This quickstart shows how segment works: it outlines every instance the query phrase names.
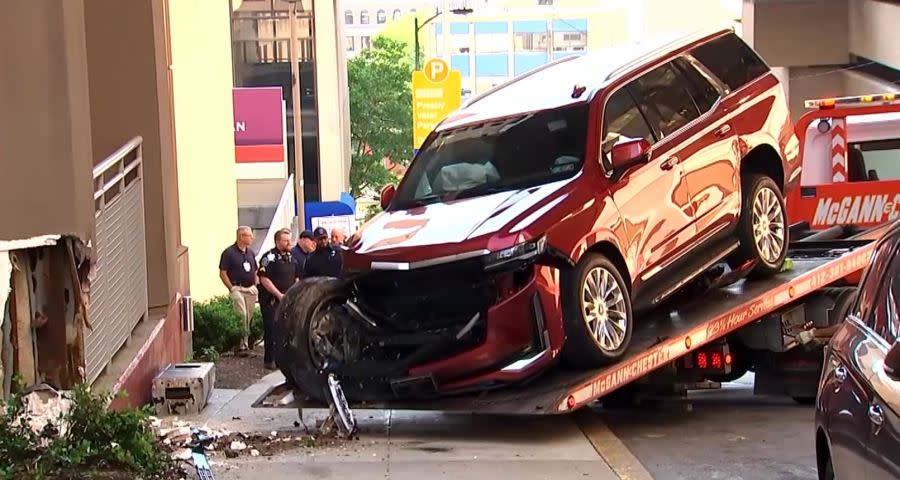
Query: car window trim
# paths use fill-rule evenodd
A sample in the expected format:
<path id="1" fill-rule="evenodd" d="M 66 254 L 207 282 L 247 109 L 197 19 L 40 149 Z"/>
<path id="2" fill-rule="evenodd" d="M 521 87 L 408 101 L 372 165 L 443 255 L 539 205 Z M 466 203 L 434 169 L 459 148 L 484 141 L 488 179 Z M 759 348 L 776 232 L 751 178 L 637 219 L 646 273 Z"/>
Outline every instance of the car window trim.
<path id="1" fill-rule="evenodd" d="M 691 48 L 686 52 L 692 56 L 694 51 L 704 46 L 706 46 L 717 40 L 723 39 L 729 36 L 733 36 L 746 47 L 759 62 L 765 67 L 766 71 L 758 76 L 748 79 L 739 87 L 733 90 L 721 79 L 713 73 L 713 76 L 718 79 L 728 89 L 730 94 L 744 90 L 747 86 L 757 82 L 761 79 L 769 75 L 773 75 L 771 66 L 766 61 L 754 48 L 749 45 L 735 33 L 732 32 L 721 35 L 701 44 Z M 703 63 L 697 59 L 698 63 Z"/>
<path id="2" fill-rule="evenodd" d="M 680 55 L 672 60 L 679 72 L 685 68 L 694 68 L 695 71 L 714 88 L 718 95 L 716 99 L 710 107 L 710 108 L 703 112 L 701 112 L 701 117 L 705 114 L 716 109 L 719 103 L 727 94 L 723 92 L 722 85 L 719 81 L 709 78 L 706 73 L 697 68 L 697 65 L 691 62 L 691 57 L 687 55 Z M 680 59 L 689 64 L 685 67 L 679 67 L 675 62 Z M 700 108 L 697 104 L 697 99 L 691 95 L 694 100 L 695 105 L 699 112 Z M 689 78 L 685 79 L 689 82 L 687 83 L 694 84 Z M 696 88 L 701 88 L 701 85 L 695 85 Z M 682 71 L 682 76 L 687 73 Z"/>
<path id="3" fill-rule="evenodd" d="M 683 134 L 688 130 L 708 119 L 713 115 L 713 113 L 718 111 L 724 98 L 720 96 L 717 100 L 707 112 L 701 114 L 696 118 L 677 129 L 668 135 L 664 135 L 650 148 L 651 154 L 657 148 L 667 148 L 669 141 L 674 142 L 673 138 Z M 674 59 L 674 58 L 662 64 L 671 63 Z M 678 145 L 684 141 L 673 144 Z M 672 66 L 677 72 L 677 67 Z M 663 147 L 658 147 L 659 145 L 663 145 Z"/>
<path id="4" fill-rule="evenodd" d="M 861 323 L 889 348 L 889 341 L 876 331 L 874 317 L 877 311 L 877 305 L 882 301 L 886 299 L 885 293 L 890 287 L 886 281 L 884 281 L 884 277 L 888 277 L 892 280 L 895 272 L 900 273 L 900 244 L 893 243 L 889 248 L 889 253 L 886 267 L 884 272 L 881 272 L 882 281 L 878 281 L 876 290 L 865 314 L 860 316 Z M 877 275 L 880 272 L 873 272 Z M 860 286 L 865 286 L 861 282 Z M 895 338 L 895 341 L 899 339 Z"/>
<path id="5" fill-rule="evenodd" d="M 628 87 L 638 78 L 636 77 L 629 80 L 622 82 L 606 94 L 603 103 L 601 110 L 599 126 L 600 129 L 598 146 L 599 144 L 597 162 L 598 162 L 604 175 L 608 178 L 613 174 L 612 169 L 607 169 L 603 161 L 602 139 L 605 134 L 605 128 L 604 124 L 607 110 L 610 99 L 621 90 L 625 89 L 625 92 L 631 100 L 646 125 L 654 140 L 651 146 L 651 152 L 654 145 L 660 141 L 660 135 L 649 120 L 635 97 L 633 90 Z"/>
<path id="6" fill-rule="evenodd" d="M 732 93 L 721 94 L 711 108 L 693 120 L 687 123 L 667 136 L 662 135 L 657 126 L 650 122 L 631 90 L 628 90 L 630 95 L 644 118 L 656 140 L 651 146 L 649 151 L 651 159 L 654 151 L 658 148 L 668 148 L 667 142 L 681 134 L 710 117 L 719 110 L 726 97 Z M 657 68 L 674 62 L 676 58 L 685 57 L 694 58 L 686 54 L 680 54 L 664 60 L 660 64 L 648 65 L 636 71 L 633 76 L 625 77 L 622 82 L 605 95 L 601 113 L 601 120 L 605 114 L 609 99 L 622 88 L 627 88 L 633 85 L 638 79 Z M 610 177 L 613 173 L 606 169 L 602 161 L 603 150 L 600 149 L 597 160 L 606 177 Z M 719 89 L 723 86 L 728 87 L 717 78 L 719 77 L 713 76 L 716 80 L 715 84 Z M 603 135 L 601 121 L 600 126 L 601 130 L 600 135 Z M 673 63 L 672 68 L 679 71 Z M 664 147 L 658 147 L 661 143 Z"/>

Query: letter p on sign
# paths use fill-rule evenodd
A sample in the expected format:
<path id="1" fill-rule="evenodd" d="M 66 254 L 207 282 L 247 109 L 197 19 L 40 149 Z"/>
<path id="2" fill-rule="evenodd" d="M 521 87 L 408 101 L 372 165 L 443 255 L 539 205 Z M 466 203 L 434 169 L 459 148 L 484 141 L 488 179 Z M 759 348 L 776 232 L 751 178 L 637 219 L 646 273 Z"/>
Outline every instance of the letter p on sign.
<path id="1" fill-rule="evenodd" d="M 431 59 L 424 65 L 424 72 L 429 81 L 436 83 L 441 83 L 446 80 L 449 74 L 449 69 L 447 63 L 440 59 Z"/>

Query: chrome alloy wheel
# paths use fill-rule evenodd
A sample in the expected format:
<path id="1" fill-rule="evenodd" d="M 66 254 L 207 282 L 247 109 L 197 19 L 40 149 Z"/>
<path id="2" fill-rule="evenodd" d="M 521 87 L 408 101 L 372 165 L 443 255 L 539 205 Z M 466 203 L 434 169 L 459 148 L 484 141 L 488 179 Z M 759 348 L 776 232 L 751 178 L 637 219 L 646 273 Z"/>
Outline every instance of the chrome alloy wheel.
<path id="1" fill-rule="evenodd" d="M 763 187 L 758 190 L 753 201 L 752 218 L 753 239 L 761 259 L 768 263 L 775 263 L 781 255 L 784 247 L 785 231 L 785 224 L 783 211 L 775 192 L 769 188 Z"/>
<path id="2" fill-rule="evenodd" d="M 589 271 L 585 277 L 582 289 L 582 311 L 584 320 L 594 340 L 604 351 L 612 352 L 621 347 L 626 337 L 627 325 L 625 298 L 621 289 L 612 273 L 603 267 L 596 267 Z"/>

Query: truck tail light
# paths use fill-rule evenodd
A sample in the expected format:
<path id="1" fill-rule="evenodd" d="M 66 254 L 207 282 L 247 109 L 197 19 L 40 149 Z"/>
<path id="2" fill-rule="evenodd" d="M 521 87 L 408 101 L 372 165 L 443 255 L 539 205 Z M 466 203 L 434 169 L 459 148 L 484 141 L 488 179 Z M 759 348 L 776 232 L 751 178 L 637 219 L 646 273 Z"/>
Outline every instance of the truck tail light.
<path id="1" fill-rule="evenodd" d="M 698 368 L 704 369 L 708 368 L 709 364 L 708 357 L 706 352 L 698 352 L 696 358 L 696 364 Z"/>

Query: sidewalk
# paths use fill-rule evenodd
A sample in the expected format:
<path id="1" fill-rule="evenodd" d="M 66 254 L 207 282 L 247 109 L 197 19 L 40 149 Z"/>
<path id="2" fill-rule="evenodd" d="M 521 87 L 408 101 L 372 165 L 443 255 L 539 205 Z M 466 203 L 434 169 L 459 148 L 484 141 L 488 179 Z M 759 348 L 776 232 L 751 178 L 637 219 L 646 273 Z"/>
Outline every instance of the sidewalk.
<path id="1" fill-rule="evenodd" d="M 402 411 L 354 410 L 359 426 L 358 438 L 341 442 L 334 446 L 306 448 L 299 446 L 271 456 L 227 458 L 222 455 L 211 456 L 216 479 L 262 478 L 266 480 L 309 478 L 388 479 L 432 480 L 445 479 L 482 479 L 513 478 L 525 480 L 538 479 L 618 479 L 579 428 L 572 416 L 522 417 L 483 416 Z M 279 432 L 279 436 L 302 433 L 304 428 L 293 427 L 298 418 L 296 409 L 251 408 L 252 404 L 272 385 L 282 381 L 281 373 L 272 373 L 244 391 L 216 391 L 213 400 L 199 417 L 183 417 L 187 421 L 240 432 Z M 304 423 L 311 428 L 327 414 L 324 410 L 304 411 Z"/>

